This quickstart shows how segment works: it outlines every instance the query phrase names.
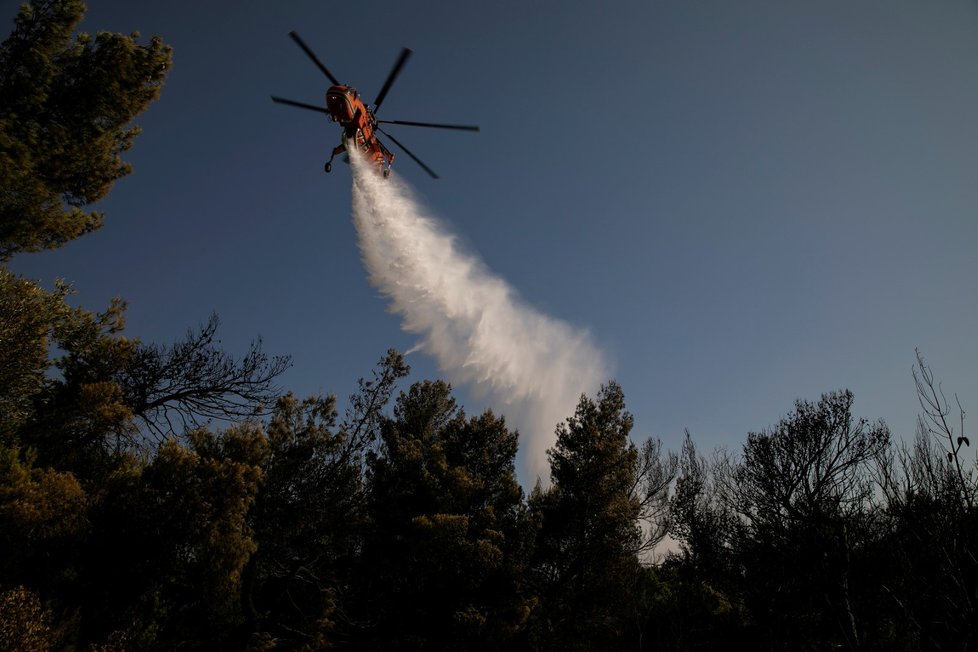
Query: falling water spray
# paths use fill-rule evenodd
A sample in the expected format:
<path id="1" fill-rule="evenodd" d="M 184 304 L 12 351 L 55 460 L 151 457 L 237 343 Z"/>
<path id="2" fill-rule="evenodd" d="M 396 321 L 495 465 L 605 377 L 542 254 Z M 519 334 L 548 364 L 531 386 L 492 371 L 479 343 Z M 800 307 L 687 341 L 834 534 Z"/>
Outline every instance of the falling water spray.
<path id="1" fill-rule="evenodd" d="M 416 348 L 434 357 L 451 383 L 463 383 L 497 403 L 497 408 L 520 432 L 525 478 L 532 483 L 537 477 L 547 484 L 550 473 L 545 451 L 555 443 L 555 426 L 572 414 L 581 393 L 593 393 L 609 372 L 605 361 L 586 333 L 529 307 L 505 281 L 490 272 L 478 257 L 461 249 L 456 238 L 431 216 L 398 177 L 382 178 L 371 164 L 353 157 L 353 215 L 362 256 L 371 283 L 390 300 L 389 310 L 401 316 L 403 330 L 421 336 Z"/>

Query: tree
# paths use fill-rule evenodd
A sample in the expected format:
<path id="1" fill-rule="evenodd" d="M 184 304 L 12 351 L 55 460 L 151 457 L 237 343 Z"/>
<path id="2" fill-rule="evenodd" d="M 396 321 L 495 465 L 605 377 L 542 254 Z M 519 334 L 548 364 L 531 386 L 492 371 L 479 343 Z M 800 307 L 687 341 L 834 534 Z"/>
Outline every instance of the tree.
<path id="1" fill-rule="evenodd" d="M 655 549 L 667 534 L 670 526 L 670 488 L 676 478 L 679 462 L 678 456 L 671 452 L 664 452 L 661 440 L 648 438 L 641 446 L 634 470 L 635 484 L 631 492 L 639 501 L 639 519 L 642 535 L 636 553 L 645 563 L 651 562 Z"/>
<path id="2" fill-rule="evenodd" d="M 50 614 L 45 612 L 37 595 L 21 586 L 0 593 L 0 650 L 18 650 L 24 652 L 45 652 L 55 647 L 49 622 Z"/>
<path id="3" fill-rule="evenodd" d="M 686 431 L 679 464 L 680 471 L 670 506 L 670 533 L 679 542 L 687 565 L 694 575 L 704 579 L 717 577 L 716 571 L 723 565 L 728 554 L 727 543 L 723 535 L 731 529 L 731 517 L 722 505 L 709 463 L 697 451 L 690 433 Z"/>
<path id="4" fill-rule="evenodd" d="M 284 644 L 323 649 L 350 624 L 343 620 L 349 589 L 356 582 L 353 573 L 362 543 L 367 514 L 367 494 L 364 479 L 366 454 L 377 445 L 382 413 L 399 380 L 410 371 L 399 352 L 389 349 L 370 380 L 359 380 L 359 391 L 351 397 L 344 421 L 338 426 L 335 397 L 312 397 L 299 401 L 290 394 L 280 398 L 266 427 L 269 453 L 262 465 L 264 481 L 248 520 L 255 532 L 257 547 L 246 568 L 241 605 L 251 632 L 263 632 Z"/>
<path id="5" fill-rule="evenodd" d="M 100 315 L 66 305 L 71 288 L 61 282 L 52 293 L 0 267 L 0 336 L 5 344 L 0 349 L 0 413 L 0 443 L 36 447 L 40 463 L 64 469 L 82 468 L 90 473 L 101 467 L 96 458 L 139 444 L 139 424 L 159 440 L 171 436 L 179 437 L 213 419 L 228 421 L 263 416 L 280 392 L 273 382 L 292 362 L 287 356 L 268 357 L 257 340 L 240 359 L 218 348 L 215 337 L 219 319 L 214 315 L 198 332 L 189 332 L 185 340 L 166 348 L 123 337 L 125 304 L 117 299 Z"/>
<path id="6" fill-rule="evenodd" d="M 634 489 L 640 485 L 638 474 L 640 456 L 637 448 L 628 440 L 634 419 L 625 409 L 624 395 L 619 385 L 613 382 L 602 387 L 595 400 L 582 396 L 574 415 L 558 428 L 556 445 L 549 453 L 553 486 L 545 491 L 538 487 L 529 502 L 540 523 L 534 560 L 534 571 L 542 605 L 535 615 L 536 645 L 551 649 L 607 649 L 620 646 L 631 611 L 629 589 L 635 584 L 639 571 L 638 552 L 644 547 L 639 521 L 643 500 Z"/>
<path id="7" fill-rule="evenodd" d="M 208 322 L 196 331 L 188 331 L 186 339 L 167 347 L 151 344 L 137 343 L 130 360 L 114 377 L 121 388 L 126 403 L 150 433 L 160 439 L 170 436 L 177 436 L 202 426 L 211 419 L 231 421 L 268 415 L 281 391 L 272 383 L 292 365 L 290 356 L 276 356 L 271 358 L 263 352 L 260 339 L 253 342 L 248 352 L 239 360 L 217 347 L 215 341 L 220 319 L 213 314 Z"/>
<path id="8" fill-rule="evenodd" d="M 891 610 L 894 629 L 907 648 L 965 649 L 973 645 L 978 636 L 975 626 L 978 610 L 978 512 L 975 507 L 978 494 L 974 460 L 964 457 L 970 442 L 965 432 L 965 412 L 957 400 L 957 418 L 951 421 L 952 410 L 940 384 L 918 350 L 913 374 L 921 410 L 915 440 L 898 451 L 896 458 L 881 464 L 882 485 L 886 496 L 886 529 L 889 533 L 883 553 L 892 571 L 883 584 L 885 591 L 884 604 Z"/>
<path id="9" fill-rule="evenodd" d="M 131 167 L 120 155 L 131 147 L 139 129 L 129 125 L 158 96 L 170 64 L 171 49 L 155 36 L 146 46 L 136 44 L 138 34 L 126 35 L 101 32 L 94 37 L 83 33 L 72 39 L 73 31 L 82 18 L 86 6 L 79 0 L 39 0 L 22 6 L 16 18 L 14 31 L 0 46 L 0 261 L 20 252 L 59 247 L 70 240 L 101 227 L 103 214 L 81 209 L 104 198 L 115 181 L 131 172 Z"/>
<path id="10" fill-rule="evenodd" d="M 418 382 L 397 398 L 393 418 L 384 421 L 379 451 L 369 456 L 369 510 L 371 522 L 362 558 L 360 623 L 363 630 L 355 648 L 399 650 L 490 650 L 510 648 L 513 635 L 525 620 L 529 608 L 519 582 L 523 560 L 523 527 L 522 492 L 515 478 L 516 433 L 507 428 L 503 419 L 489 412 L 468 420 L 455 401 L 446 382 Z"/>
<path id="11" fill-rule="evenodd" d="M 656 571 L 660 599 L 648 623 L 651 638 L 667 649 L 687 649 L 731 647 L 751 647 L 745 634 L 743 605 L 740 599 L 741 581 L 732 553 L 730 535 L 735 525 L 735 519 L 723 501 L 715 474 L 716 465 L 699 454 L 691 436 L 687 430 L 679 459 L 679 471 L 670 505 L 669 533 L 679 545 L 679 551 L 670 555 Z"/>
<path id="12" fill-rule="evenodd" d="M 202 429 L 189 433 L 185 444 L 172 438 L 161 445 L 153 459 L 122 465 L 99 487 L 99 499 L 89 510 L 90 533 L 80 541 L 81 555 L 76 580 L 60 594 L 78 610 L 78 643 L 89 644 L 122 634 L 132 649 L 219 649 L 231 639 L 243 621 L 240 604 L 244 570 L 257 545 L 248 517 L 264 478 L 261 465 L 268 454 L 268 442 L 257 422 L 233 425 L 218 434 Z"/>
<path id="13" fill-rule="evenodd" d="M 17 276 L 4 267 L 0 267 L 0 368 L 0 440 L 9 442 L 14 433 L 33 413 L 33 399 L 45 386 L 45 374 L 51 365 L 48 348 L 52 337 L 62 333 L 73 313 L 63 302 L 69 289 L 61 282 L 52 294 L 31 282 Z"/>
<path id="14" fill-rule="evenodd" d="M 137 404 L 122 383 L 133 375 L 131 365 L 143 345 L 122 336 L 124 304 L 116 300 L 100 315 L 66 305 L 67 286 L 48 292 L 0 267 L 0 331 L 5 341 L 0 350 L 0 406 L 0 465 L 0 590 L 20 586 L 43 600 L 56 630 L 75 640 L 95 644 L 143 628 L 130 642 L 136 648 L 161 629 L 161 603 L 169 610 L 171 631 L 178 621 L 202 636 L 197 615 L 220 619 L 229 628 L 239 614 L 239 559 L 250 555 L 240 522 L 259 481 L 253 472 L 231 462 L 256 441 L 245 423 L 213 445 L 204 430 L 180 433 L 184 445 L 172 438 L 154 455 L 142 447 L 137 435 Z M 220 372 L 234 376 L 244 367 L 218 349 L 195 342 L 176 377 L 196 378 L 195 362 L 219 359 L 218 373 L 205 376 L 219 386 Z M 190 601 L 179 618 L 165 588 L 181 581 L 209 595 L 209 611 Z M 188 383 L 182 396 L 213 396 L 213 386 Z M 148 500 L 146 481 L 159 471 L 158 500 Z M 165 521 L 173 538 L 144 536 Z M 207 553 L 205 567 L 173 559 L 182 555 L 200 558 Z M 254 467 L 262 457 L 249 453 L 245 462 Z M 201 530 L 201 520 L 213 525 Z M 171 547 L 153 548 L 168 541 Z"/>
<path id="15" fill-rule="evenodd" d="M 36 595 L 52 596 L 62 594 L 71 582 L 68 578 L 79 570 L 79 547 L 88 531 L 88 519 L 91 497 L 72 473 L 36 465 L 33 453 L 14 447 L 0 447 L 0 590 L 20 586 Z M 15 644 L 5 648 L 0 644 L 0 649 L 19 649 Z M 17 621 L 26 617 L 26 613 L 18 612 Z M 43 620 L 50 621 L 50 613 Z"/>
<path id="16" fill-rule="evenodd" d="M 853 555 L 859 551 L 861 528 L 872 492 L 873 481 L 870 471 L 889 446 L 890 432 L 882 422 L 873 423 L 852 417 L 853 393 L 845 391 L 823 395 L 817 404 L 797 400 L 794 411 L 770 430 L 748 434 L 741 463 L 730 462 L 723 477 L 725 499 L 740 520 L 732 542 L 743 570 L 749 608 L 763 625 L 766 636 L 775 647 L 796 647 L 812 640 L 855 648 L 861 645 L 852 596 Z"/>
<path id="17" fill-rule="evenodd" d="M 934 439 L 944 450 L 949 464 L 953 469 L 953 477 L 958 486 L 957 490 L 963 502 L 969 510 L 973 509 L 978 495 L 978 481 L 973 463 L 962 460 L 964 449 L 970 446 L 970 439 L 966 436 L 964 426 L 965 412 L 956 396 L 959 420 L 959 431 L 955 433 L 954 427 L 949 420 L 952 410 L 939 383 L 935 384 L 933 372 L 925 363 L 922 355 L 917 349 L 916 354 L 917 363 L 913 369 L 913 374 L 919 403 L 922 411 L 918 417 L 918 431 L 920 436 Z"/>
<path id="18" fill-rule="evenodd" d="M 20 337 L 13 345 L 17 362 L 5 366 L 0 403 L 16 407 L 10 413 L 0 414 L 0 442 L 21 450 L 33 449 L 38 465 L 81 473 L 80 478 L 95 478 L 105 470 L 108 458 L 125 446 L 135 432 L 130 408 L 125 404 L 122 392 L 114 378 L 131 360 L 135 344 L 122 336 L 124 303 L 114 300 L 104 313 L 96 314 L 66 305 L 67 287 L 61 286 L 51 294 L 31 283 L 0 269 L 0 305 L 15 306 L 15 310 L 0 316 L 0 330 Z"/>

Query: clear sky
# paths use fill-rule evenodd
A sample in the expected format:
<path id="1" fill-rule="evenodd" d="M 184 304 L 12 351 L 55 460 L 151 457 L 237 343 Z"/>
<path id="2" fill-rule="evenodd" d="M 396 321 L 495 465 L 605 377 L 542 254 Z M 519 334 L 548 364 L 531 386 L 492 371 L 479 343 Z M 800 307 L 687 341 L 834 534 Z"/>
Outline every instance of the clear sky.
<path id="1" fill-rule="evenodd" d="M 978 410 L 978 3 L 970 0 L 669 1 L 543 2 L 537 0 L 381 2 L 145 2 L 92 0 L 84 29 L 158 34 L 174 47 L 174 65 L 161 98 L 137 122 L 145 129 L 127 158 L 136 166 L 100 207 L 107 213 L 106 227 L 55 252 L 19 256 L 12 267 L 49 285 L 57 275 L 74 281 L 79 304 L 96 309 L 118 294 L 129 300 L 129 335 L 169 343 L 216 311 L 222 317 L 224 345 L 239 352 L 259 333 L 269 353 L 290 353 L 296 362 L 281 383 L 300 394 L 331 391 L 344 398 L 389 346 L 408 351 L 415 342 L 366 280 L 351 219 L 350 169 L 339 163 L 328 176 L 321 169 L 340 131 L 317 114 L 272 104 L 270 94 L 321 104 L 328 82 L 286 35 L 295 28 L 337 77 L 373 99 L 403 45 L 416 50 L 379 112 L 380 118 L 480 124 L 480 134 L 391 127 L 390 131 L 443 177 L 435 182 L 403 155 L 394 166 L 435 214 L 536 310 L 590 332 L 625 391 L 639 438 L 656 435 L 677 451 L 687 426 L 703 449 L 740 445 L 748 431 L 766 428 L 792 409 L 792 401 L 847 387 L 855 393 L 857 415 L 884 419 L 897 435 L 912 436 L 918 410 L 910 370 L 918 346 L 948 391 Z M 431 358 L 411 354 L 414 379 L 443 376 Z M 458 386 L 460 400 L 473 413 L 484 405 Z M 18 3 L 2 0 L 7 33 Z"/>

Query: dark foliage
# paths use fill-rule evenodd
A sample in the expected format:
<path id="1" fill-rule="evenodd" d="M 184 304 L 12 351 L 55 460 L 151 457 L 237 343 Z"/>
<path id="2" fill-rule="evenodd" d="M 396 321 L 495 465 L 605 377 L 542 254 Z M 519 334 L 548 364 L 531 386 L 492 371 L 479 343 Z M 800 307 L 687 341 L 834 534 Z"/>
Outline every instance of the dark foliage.
<path id="1" fill-rule="evenodd" d="M 154 37 L 146 46 L 136 44 L 137 36 L 101 32 L 93 37 L 84 33 L 73 38 L 73 31 L 84 15 L 85 5 L 79 0 L 39 0 L 24 5 L 17 16 L 13 33 L 0 46 L 0 261 L 20 252 L 58 247 L 103 225 L 103 214 L 96 212 L 85 213 L 81 208 L 104 198 L 116 180 L 130 173 L 132 166 L 122 161 L 121 154 L 130 149 L 139 130 L 129 124 L 158 96 L 170 64 L 170 48 Z"/>
<path id="2" fill-rule="evenodd" d="M 397 351 L 388 351 L 369 380 L 360 380 L 341 421 L 334 396 L 294 397 L 273 385 L 289 359 L 265 356 L 258 341 L 239 359 L 219 348 L 216 317 L 169 348 L 123 338 L 124 303 L 116 300 L 100 315 L 66 304 L 67 284 L 50 292 L 0 266 L 0 650 L 635 650 L 748 649 L 775 650 L 967 650 L 976 644 L 978 588 L 978 480 L 960 403 L 954 410 L 919 353 L 913 374 L 922 411 L 917 438 L 895 447 L 884 424 L 853 417 L 853 395 L 845 390 L 802 402 L 772 428 L 748 434 L 741 451 L 702 456 L 688 433 L 679 456 L 665 452 L 657 439 L 636 445 L 622 389 L 612 381 L 594 397 L 583 396 L 550 450 L 552 484 L 525 497 L 513 472 L 519 435 L 492 411 L 468 418 L 445 382 L 420 381 L 396 394 L 409 369 Z M 59 245 L 100 225 L 102 216 L 79 209 L 101 198 L 129 168 L 119 158 L 136 133 L 128 124 L 158 94 L 170 52 L 157 38 L 140 47 L 133 37 L 71 35 L 85 7 L 75 0 L 49 0 L 26 5 L 0 51 L 0 257 Z M 669 532 L 671 549 L 657 548 Z"/>

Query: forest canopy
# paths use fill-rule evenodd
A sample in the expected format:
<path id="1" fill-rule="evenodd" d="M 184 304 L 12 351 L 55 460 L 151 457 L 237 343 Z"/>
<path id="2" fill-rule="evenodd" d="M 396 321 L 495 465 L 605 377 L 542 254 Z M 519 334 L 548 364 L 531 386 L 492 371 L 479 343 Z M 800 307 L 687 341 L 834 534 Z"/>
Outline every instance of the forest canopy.
<path id="1" fill-rule="evenodd" d="M 168 346 L 125 337 L 125 302 L 118 300 L 97 311 L 72 306 L 67 282 L 48 290 L 0 265 L 0 650 L 406 650 L 967 649 L 976 643 L 978 580 L 978 478 L 960 403 L 951 404 L 920 352 L 913 371 L 922 418 L 915 438 L 904 442 L 881 421 L 857 417 L 853 393 L 842 389 L 797 402 L 769 428 L 747 433 L 741 446 L 702 454 L 688 431 L 678 453 L 636 433 L 623 388 L 611 379 L 556 426 L 556 442 L 549 452 L 550 480 L 525 494 L 514 473 L 520 436 L 499 413 L 467 414 L 444 380 L 407 381 L 410 370 L 400 352 L 389 349 L 344 401 L 333 395 L 297 396 L 278 386 L 290 358 L 265 354 L 260 338 L 242 356 L 220 348 L 216 315 Z M 161 93 L 171 50 L 156 36 L 141 46 L 138 34 L 75 34 L 85 6 L 75 0 L 48 0 L 24 5 L 0 51 L 0 258 L 64 245 L 102 225 L 103 215 L 91 209 L 130 168 L 121 158 L 139 132 L 131 122 Z"/>

